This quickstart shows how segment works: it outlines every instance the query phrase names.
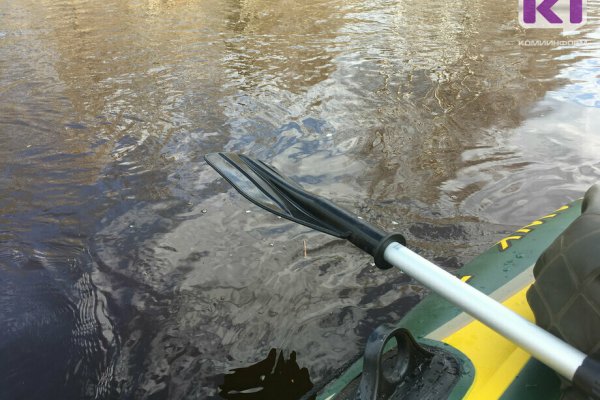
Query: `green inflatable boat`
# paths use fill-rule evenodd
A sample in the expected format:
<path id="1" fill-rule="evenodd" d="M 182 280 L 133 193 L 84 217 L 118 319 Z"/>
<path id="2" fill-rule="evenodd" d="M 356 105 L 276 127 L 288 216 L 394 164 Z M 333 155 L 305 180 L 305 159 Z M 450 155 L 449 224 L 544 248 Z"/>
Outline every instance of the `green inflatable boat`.
<path id="1" fill-rule="evenodd" d="M 450 399 L 519 399 L 600 398 L 600 365 L 592 355 L 600 349 L 600 319 L 594 296 L 600 297 L 600 287 L 595 286 L 600 266 L 600 187 L 592 187 L 584 199 L 560 207 L 518 229 L 459 270 L 458 275 L 451 275 L 408 249 L 401 234 L 384 232 L 329 201 L 306 191 L 299 185 L 269 165 L 245 156 L 231 153 L 214 153 L 206 156 L 206 161 L 248 199 L 269 212 L 349 241 L 374 256 L 376 265 L 382 269 L 397 267 L 431 289 L 431 293 L 395 325 L 381 326 L 369 337 L 364 356 L 332 381 L 310 391 L 301 399 L 336 400 Z"/>

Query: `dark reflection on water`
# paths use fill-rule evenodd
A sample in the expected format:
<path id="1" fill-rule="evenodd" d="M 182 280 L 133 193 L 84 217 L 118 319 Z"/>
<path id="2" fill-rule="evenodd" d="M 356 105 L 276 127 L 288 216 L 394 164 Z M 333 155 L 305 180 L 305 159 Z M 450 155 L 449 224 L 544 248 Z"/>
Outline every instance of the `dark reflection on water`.
<path id="1" fill-rule="evenodd" d="M 296 353 L 292 351 L 288 359 L 281 351 L 278 355 L 276 349 L 271 349 L 266 359 L 247 367 L 236 368 L 223 377 L 223 382 L 219 386 L 219 395 L 225 400 L 296 400 L 300 399 L 315 400 L 317 395 L 303 396 L 313 388 L 307 369 L 299 366 L 296 361 Z"/>
<path id="2" fill-rule="evenodd" d="M 57 1 L 3 0 L 0 29 L 0 324 L 0 398 L 203 398 L 216 396 L 220 380 L 227 371 L 264 360 L 271 348 L 294 349 L 316 385 L 358 355 L 369 332 L 378 324 L 401 318 L 426 292 L 399 271 L 376 271 L 369 258 L 341 241 L 273 217 L 246 203 L 201 160 L 205 152 L 243 151 L 270 162 L 308 187 L 387 229 L 405 232 L 412 247 L 452 271 L 516 226 L 581 195 L 599 177 L 600 140 L 595 130 L 600 113 L 598 1 L 590 1 L 589 25 L 567 37 L 555 31 L 525 31 L 517 25 L 515 4 L 499 2 L 350 0 L 290 2 L 187 0 Z M 567 38 L 588 42 L 527 47 L 518 41 Z"/>

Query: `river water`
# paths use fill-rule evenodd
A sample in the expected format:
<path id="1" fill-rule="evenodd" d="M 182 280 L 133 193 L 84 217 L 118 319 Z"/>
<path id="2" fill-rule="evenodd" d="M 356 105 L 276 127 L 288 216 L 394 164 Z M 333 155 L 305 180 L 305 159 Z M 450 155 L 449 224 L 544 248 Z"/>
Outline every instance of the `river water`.
<path id="1" fill-rule="evenodd" d="M 313 382 L 321 382 L 360 352 L 367 336 L 378 324 L 400 319 L 427 291 L 400 272 L 376 270 L 368 257 L 346 243 L 267 214 L 243 199 L 202 160 L 206 152 L 240 151 L 268 161 L 309 188 L 386 229 L 404 233 L 413 249 L 452 271 L 519 226 L 578 197 L 600 177 L 600 2 L 588 0 L 589 24 L 572 34 L 553 30 L 525 30 L 518 25 L 516 2 L 448 0 L 405 1 L 375 0 L 103 0 L 0 0 L 0 399 L 107 398 L 171 399 L 213 397 L 224 373 L 265 358 L 271 348 L 297 352 L 298 363 L 309 370 Z"/>

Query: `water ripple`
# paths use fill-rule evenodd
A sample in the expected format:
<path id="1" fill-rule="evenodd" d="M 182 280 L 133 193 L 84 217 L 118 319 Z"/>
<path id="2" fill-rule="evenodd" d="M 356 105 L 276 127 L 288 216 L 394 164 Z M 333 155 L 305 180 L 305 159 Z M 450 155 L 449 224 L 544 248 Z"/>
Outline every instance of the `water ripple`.
<path id="1" fill-rule="evenodd" d="M 574 33 L 521 29 L 516 20 L 516 5 L 509 2 L 350 0 L 287 2 L 197 0 L 109 0 L 99 3 L 87 0 L 5 0 L 0 39 L 0 320 L 6 328 L 0 334 L 0 398 L 211 398 L 226 371 L 263 360 L 271 348 L 295 351 L 317 385 L 359 354 L 366 338 L 375 325 L 400 319 L 427 291 L 398 271 L 376 271 L 370 258 L 343 242 L 263 213 L 245 201 L 202 160 L 206 152 L 243 151 L 270 162 L 309 188 L 388 230 L 405 232 L 411 247 L 452 272 L 510 230 L 577 197 L 600 177 L 598 125 L 598 1 L 590 1 L 588 24 Z"/>

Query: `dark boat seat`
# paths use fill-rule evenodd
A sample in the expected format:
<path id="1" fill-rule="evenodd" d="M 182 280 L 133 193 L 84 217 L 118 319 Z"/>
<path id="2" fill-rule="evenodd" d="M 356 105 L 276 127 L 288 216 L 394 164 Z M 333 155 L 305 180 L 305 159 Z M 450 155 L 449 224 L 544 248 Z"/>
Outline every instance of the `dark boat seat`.
<path id="1" fill-rule="evenodd" d="M 537 324 L 594 358 L 600 358 L 600 183 L 587 190 L 582 203 L 582 214 L 545 250 L 536 263 L 534 269 L 535 282 L 528 291 L 527 298 L 536 318 Z M 563 398 L 568 399 L 586 398 L 565 383 L 566 388 Z"/>

